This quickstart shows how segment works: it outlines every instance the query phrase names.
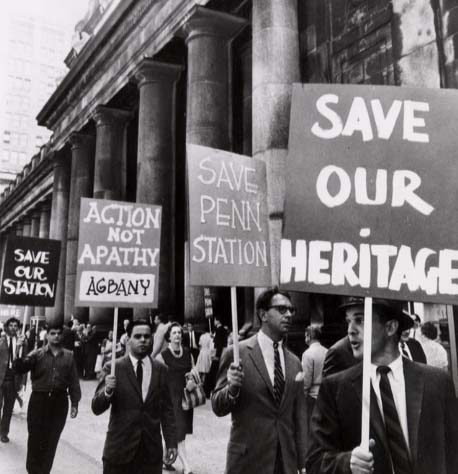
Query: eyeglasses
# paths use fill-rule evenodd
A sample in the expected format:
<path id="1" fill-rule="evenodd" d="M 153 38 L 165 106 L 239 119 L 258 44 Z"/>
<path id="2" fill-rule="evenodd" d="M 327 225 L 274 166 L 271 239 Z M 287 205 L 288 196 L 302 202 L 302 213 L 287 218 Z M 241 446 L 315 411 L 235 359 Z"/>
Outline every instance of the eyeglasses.
<path id="1" fill-rule="evenodd" d="M 278 305 L 273 305 L 268 308 L 270 309 L 275 309 L 282 315 L 284 315 L 289 311 L 292 316 L 294 316 L 296 312 L 296 308 L 292 306 Z"/>

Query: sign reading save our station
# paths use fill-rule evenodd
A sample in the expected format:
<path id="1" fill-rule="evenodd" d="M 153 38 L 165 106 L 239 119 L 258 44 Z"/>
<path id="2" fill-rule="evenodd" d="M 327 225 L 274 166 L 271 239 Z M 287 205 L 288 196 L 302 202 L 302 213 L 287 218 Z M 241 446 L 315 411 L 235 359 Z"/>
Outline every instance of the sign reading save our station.
<path id="1" fill-rule="evenodd" d="M 187 144 L 189 226 L 190 244 L 190 280 L 192 285 L 213 286 L 267 286 L 271 284 L 270 253 L 268 228 L 266 172 L 265 162 L 244 156 L 197 145 Z"/>
<path id="2" fill-rule="evenodd" d="M 76 293 L 76 306 L 134 307 L 145 306 L 153 308 L 157 307 L 159 263 L 160 259 L 161 206 L 97 199 L 81 198 Z"/>
<path id="3" fill-rule="evenodd" d="M 455 90 L 412 89 L 401 87 L 294 84 L 286 178 L 285 226 L 281 246 L 281 285 L 290 290 L 379 297 L 456 304 L 458 292 L 458 234 L 456 214 L 458 198 L 458 168 L 456 164 L 458 141 L 456 126 L 458 119 L 458 97 Z"/>
<path id="4" fill-rule="evenodd" d="M 56 293 L 61 245 L 61 241 L 18 236 L 9 236 L 7 240 L 2 274 L 0 294 L 0 303 L 8 305 L 33 306 L 49 307 L 54 305 Z"/>

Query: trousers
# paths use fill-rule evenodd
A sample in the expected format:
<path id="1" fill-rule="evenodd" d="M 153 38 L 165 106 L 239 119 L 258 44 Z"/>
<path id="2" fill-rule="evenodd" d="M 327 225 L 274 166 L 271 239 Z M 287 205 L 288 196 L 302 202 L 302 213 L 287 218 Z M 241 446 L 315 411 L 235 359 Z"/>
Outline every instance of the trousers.
<path id="1" fill-rule="evenodd" d="M 15 401 L 16 397 L 16 390 L 14 377 L 4 381 L 2 385 L 0 385 L 0 412 L 1 416 L 0 427 L 0 435 L 4 436 L 8 435 Z"/>

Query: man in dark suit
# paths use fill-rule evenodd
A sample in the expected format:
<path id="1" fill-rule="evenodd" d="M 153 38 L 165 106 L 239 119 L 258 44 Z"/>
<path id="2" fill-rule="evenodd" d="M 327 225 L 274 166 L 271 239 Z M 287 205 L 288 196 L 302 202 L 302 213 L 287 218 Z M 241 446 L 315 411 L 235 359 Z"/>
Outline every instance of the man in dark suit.
<path id="1" fill-rule="evenodd" d="M 401 355 L 413 361 L 425 364 L 427 363 L 425 354 L 422 347 L 420 342 L 410 337 L 410 330 L 406 330 L 402 332 L 399 346 L 400 348 Z"/>
<path id="2" fill-rule="evenodd" d="M 4 443 L 9 442 L 9 429 L 15 401 L 21 388 L 23 382 L 23 378 L 21 374 L 17 373 L 13 366 L 13 364 L 17 357 L 23 357 L 26 353 L 26 348 L 19 350 L 18 341 L 19 320 L 13 317 L 7 320 L 4 326 L 5 332 L 0 338 L 0 433 L 0 441 Z"/>
<path id="3" fill-rule="evenodd" d="M 370 452 L 360 447 L 361 437 L 362 363 L 323 380 L 312 418 L 311 443 L 307 456 L 307 473 L 314 474 L 374 473 L 379 474 L 453 474 L 458 464 L 458 411 L 452 381 L 446 372 L 410 361 L 399 354 L 399 340 L 402 330 L 412 327 L 412 320 L 408 314 L 403 312 L 401 303 L 380 299 L 373 299 L 372 359 L 371 370 Z M 363 350 L 364 302 L 362 298 L 350 297 L 345 306 L 349 340 L 355 357 L 361 359 Z"/>
<path id="4" fill-rule="evenodd" d="M 187 331 L 183 335 L 183 345 L 189 348 L 193 357 L 194 363 L 196 363 L 200 351 L 199 346 L 199 341 L 201 333 L 195 330 L 193 325 L 190 321 L 187 325 Z"/>
<path id="5" fill-rule="evenodd" d="M 324 363 L 322 376 L 326 377 L 344 370 L 358 363 L 358 360 L 354 357 L 348 337 L 347 335 L 339 340 L 332 346 L 329 349 L 326 355 Z"/>
<path id="6" fill-rule="evenodd" d="M 292 317 L 295 311 L 288 294 L 277 289 L 266 291 L 259 296 L 256 306 L 258 316 L 261 321 L 261 329 L 256 335 L 240 343 L 240 366 L 234 365 L 232 348 L 225 349 L 222 356 L 215 390 L 212 396 L 212 405 L 214 413 L 218 416 L 232 415 L 232 426 L 227 452 L 226 474 L 251 474 L 256 472 L 266 474 L 290 474 L 305 471 L 305 447 L 307 432 L 306 410 L 301 373 L 301 364 L 298 358 L 284 347 L 283 340 L 291 326 Z"/>
<path id="7" fill-rule="evenodd" d="M 115 375 L 110 375 L 111 365 L 106 363 L 102 377 L 92 401 L 92 410 L 97 416 L 111 407 L 110 420 L 103 453 L 103 474 L 162 474 L 163 451 L 162 446 L 161 429 L 165 440 L 166 452 L 164 463 L 173 464 L 177 455 L 177 445 L 174 412 L 166 377 L 167 367 L 149 357 L 152 349 L 152 330 L 147 320 L 135 320 L 130 322 L 127 329 L 128 339 L 128 354 L 116 361 Z"/>

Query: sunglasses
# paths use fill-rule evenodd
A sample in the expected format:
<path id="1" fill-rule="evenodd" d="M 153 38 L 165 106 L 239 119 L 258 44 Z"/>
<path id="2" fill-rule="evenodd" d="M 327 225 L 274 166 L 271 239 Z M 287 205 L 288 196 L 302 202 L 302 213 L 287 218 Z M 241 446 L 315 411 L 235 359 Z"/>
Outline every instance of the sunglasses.
<path id="1" fill-rule="evenodd" d="M 275 309 L 282 315 L 284 315 L 289 311 L 292 316 L 294 316 L 296 312 L 296 308 L 292 306 L 280 305 L 273 305 L 268 308 L 270 309 Z"/>

